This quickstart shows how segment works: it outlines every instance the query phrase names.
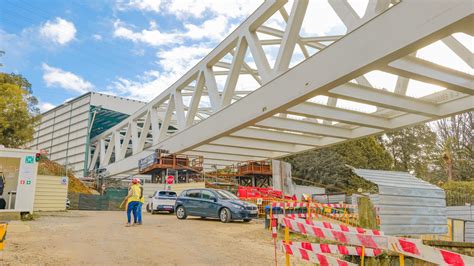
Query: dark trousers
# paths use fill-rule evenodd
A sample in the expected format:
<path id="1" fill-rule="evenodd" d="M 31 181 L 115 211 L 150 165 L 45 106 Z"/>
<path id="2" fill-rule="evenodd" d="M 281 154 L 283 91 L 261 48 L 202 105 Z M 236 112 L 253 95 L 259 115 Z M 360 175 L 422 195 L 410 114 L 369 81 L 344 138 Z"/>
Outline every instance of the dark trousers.
<path id="1" fill-rule="evenodd" d="M 137 223 L 138 213 L 138 201 L 131 201 L 133 202 L 129 202 L 127 208 L 127 215 L 128 223 L 131 223 L 131 213 L 133 212 L 134 219 L 134 223 Z"/>

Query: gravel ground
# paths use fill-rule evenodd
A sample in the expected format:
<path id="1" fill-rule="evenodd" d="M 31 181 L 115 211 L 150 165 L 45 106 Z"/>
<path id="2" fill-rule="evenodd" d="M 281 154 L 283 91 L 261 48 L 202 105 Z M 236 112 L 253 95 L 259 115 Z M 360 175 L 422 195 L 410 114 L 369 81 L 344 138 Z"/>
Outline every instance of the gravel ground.
<path id="1" fill-rule="evenodd" d="M 12 222 L 9 226 L 5 250 L 0 252 L 0 264 L 38 264 L 69 265 L 73 264 L 102 265 L 116 264 L 141 265 L 274 265 L 274 250 L 270 232 L 263 229 L 262 221 L 253 221 L 249 223 L 235 222 L 224 224 L 216 220 L 204 220 L 197 218 L 189 218 L 185 220 L 177 220 L 174 215 L 152 215 L 144 213 L 144 225 L 129 227 L 125 227 L 126 218 L 124 212 L 69 211 L 64 213 L 43 213 L 35 221 L 23 222 Z M 282 253 L 278 253 L 279 264 L 283 265 L 284 257 Z"/>

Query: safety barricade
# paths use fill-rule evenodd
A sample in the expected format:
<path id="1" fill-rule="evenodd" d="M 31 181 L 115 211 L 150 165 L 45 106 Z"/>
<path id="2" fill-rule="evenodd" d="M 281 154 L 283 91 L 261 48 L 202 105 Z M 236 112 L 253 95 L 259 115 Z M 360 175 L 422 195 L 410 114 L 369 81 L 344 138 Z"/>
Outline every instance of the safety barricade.
<path id="1" fill-rule="evenodd" d="M 289 213 L 297 215 L 301 218 L 303 218 L 301 213 L 309 213 L 313 214 L 317 216 L 321 215 L 331 219 L 336 220 L 349 225 L 358 226 L 358 220 L 357 207 L 356 205 L 347 204 L 343 203 L 337 204 L 328 204 L 313 202 L 303 202 L 299 201 L 295 202 L 281 201 L 283 202 L 271 202 L 270 206 L 265 207 L 270 210 L 267 214 L 267 219 L 269 219 L 269 215 L 273 214 L 282 213 L 288 214 Z M 266 222 L 266 227 L 268 224 Z"/>
<path id="2" fill-rule="evenodd" d="M 301 259 L 309 262 L 316 263 L 322 265 L 328 265 L 349 266 L 356 266 L 356 264 L 349 262 L 321 253 L 310 252 L 307 250 L 297 246 L 284 243 L 280 243 L 280 247 L 285 253 L 289 255 L 296 256 Z"/>
<path id="3" fill-rule="evenodd" d="M 309 206 L 311 208 L 322 208 L 326 207 L 331 208 L 354 209 L 357 209 L 357 205 L 347 204 L 343 203 L 339 204 L 326 204 L 322 203 L 306 202 L 273 202 L 271 207 L 290 208 L 305 208 Z"/>
<path id="4" fill-rule="evenodd" d="M 286 244 L 283 239 L 282 244 L 284 245 L 292 245 L 290 246 L 301 248 L 311 252 L 318 253 L 325 253 L 343 255 L 361 256 L 364 255 L 368 257 L 374 257 L 379 255 L 383 252 L 379 249 L 365 248 L 363 251 L 362 247 L 356 246 L 349 246 L 330 244 L 319 243 L 301 242 L 295 242 L 291 241 L 287 244 Z"/>
<path id="5" fill-rule="evenodd" d="M 380 231 L 375 229 L 367 229 L 359 227 L 354 227 L 343 224 L 338 224 L 321 221 L 314 221 L 310 219 L 304 219 L 297 218 L 293 216 L 287 216 L 286 218 L 288 219 L 297 220 L 297 221 L 306 223 L 306 224 L 318 227 L 329 229 L 339 230 L 339 231 L 356 233 L 360 234 L 375 235 L 383 235 L 383 232 Z"/>
<path id="6" fill-rule="evenodd" d="M 305 220 L 301 219 L 292 219 L 284 217 L 280 223 L 285 226 L 285 236 L 289 230 L 300 234 L 309 235 L 322 239 L 334 241 L 346 245 L 351 245 L 360 246 L 364 248 L 369 248 L 387 250 L 399 253 L 404 256 L 409 256 L 429 262 L 441 265 L 452 265 L 461 266 L 474 265 L 474 258 L 472 257 L 445 250 L 440 249 L 425 245 L 418 239 L 404 238 L 380 235 L 370 235 L 366 233 L 361 233 L 348 231 L 336 230 L 337 226 L 332 226 L 333 230 L 316 223 L 311 224 Z M 285 243 L 289 245 L 289 240 L 286 236 Z"/>
<path id="7" fill-rule="evenodd" d="M 4 249 L 5 242 L 6 238 L 8 223 L 0 223 L 0 251 Z"/>

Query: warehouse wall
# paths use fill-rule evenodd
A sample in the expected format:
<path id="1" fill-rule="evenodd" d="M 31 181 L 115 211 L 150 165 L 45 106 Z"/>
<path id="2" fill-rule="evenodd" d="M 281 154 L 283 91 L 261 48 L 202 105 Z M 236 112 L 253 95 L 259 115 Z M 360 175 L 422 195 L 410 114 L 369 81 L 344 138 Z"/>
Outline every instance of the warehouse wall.
<path id="1" fill-rule="evenodd" d="M 42 113 L 41 122 L 36 129 L 35 134 L 35 138 L 29 147 L 40 150 L 46 150 L 50 159 L 60 164 L 66 164 L 74 170 L 74 174 L 79 177 L 83 176 L 83 172 L 88 131 L 87 132 L 91 94 L 86 94 L 70 101 L 43 114 Z"/>
<path id="2" fill-rule="evenodd" d="M 104 94 L 90 92 L 69 101 L 57 107 L 42 114 L 40 123 L 35 129 L 34 139 L 29 145 L 30 148 L 38 150 L 46 150 L 50 159 L 60 164 L 66 165 L 73 170 L 75 177 L 83 177 L 87 148 L 86 148 L 89 136 L 88 128 L 89 118 L 89 114 L 91 106 L 101 106 L 104 108 L 122 113 L 129 114 L 133 113 L 146 104 L 142 102 Z"/>
<path id="3" fill-rule="evenodd" d="M 66 205 L 68 186 L 68 181 L 67 177 L 53 176 L 38 175 L 37 178 L 34 206 L 34 211 L 62 211 L 66 210 Z"/>

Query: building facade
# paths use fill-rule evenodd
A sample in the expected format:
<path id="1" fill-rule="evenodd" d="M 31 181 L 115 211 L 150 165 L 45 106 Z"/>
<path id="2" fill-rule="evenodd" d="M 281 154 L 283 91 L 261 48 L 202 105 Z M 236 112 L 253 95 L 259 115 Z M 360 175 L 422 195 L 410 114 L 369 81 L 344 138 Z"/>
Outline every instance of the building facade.
<path id="1" fill-rule="evenodd" d="M 95 136 L 112 127 L 145 105 L 144 102 L 94 92 L 90 92 L 66 102 L 42 114 L 40 123 L 35 130 L 34 140 L 30 143 L 29 148 L 46 151 L 51 160 L 64 165 L 73 170 L 76 177 L 83 177 L 87 175 L 87 166 L 90 156 L 89 145 L 89 140 Z"/>

